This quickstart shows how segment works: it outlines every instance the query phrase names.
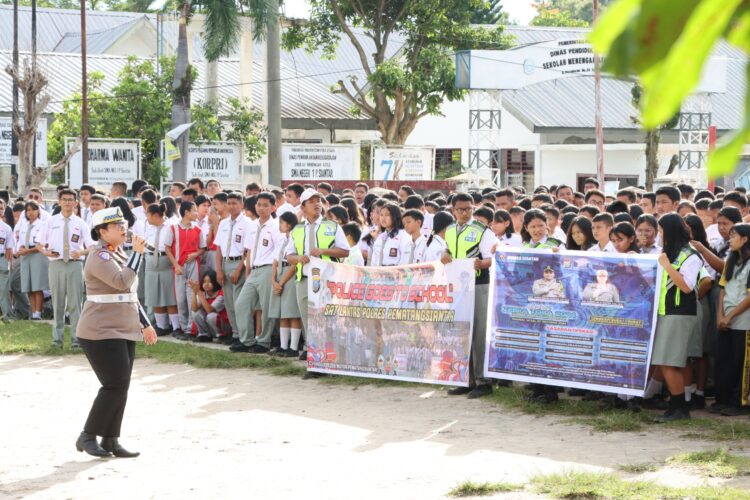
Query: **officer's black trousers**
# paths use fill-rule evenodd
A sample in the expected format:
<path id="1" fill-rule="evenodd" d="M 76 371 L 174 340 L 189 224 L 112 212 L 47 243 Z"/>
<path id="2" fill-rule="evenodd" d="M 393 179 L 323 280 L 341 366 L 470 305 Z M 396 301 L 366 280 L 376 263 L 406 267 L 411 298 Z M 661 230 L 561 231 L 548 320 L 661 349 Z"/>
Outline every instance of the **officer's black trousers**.
<path id="1" fill-rule="evenodd" d="M 135 353 L 135 342 L 122 339 L 91 340 L 79 339 L 80 344 L 86 356 L 102 386 L 95 399 L 84 427 L 85 432 L 104 437 L 119 437 L 124 412 L 126 404 Z"/>
<path id="2" fill-rule="evenodd" d="M 744 330 L 731 330 L 718 331 L 716 346 L 715 371 L 716 400 L 721 403 L 737 407 L 741 407 L 741 392 L 746 360 L 745 359 L 746 337 L 748 333 Z"/>

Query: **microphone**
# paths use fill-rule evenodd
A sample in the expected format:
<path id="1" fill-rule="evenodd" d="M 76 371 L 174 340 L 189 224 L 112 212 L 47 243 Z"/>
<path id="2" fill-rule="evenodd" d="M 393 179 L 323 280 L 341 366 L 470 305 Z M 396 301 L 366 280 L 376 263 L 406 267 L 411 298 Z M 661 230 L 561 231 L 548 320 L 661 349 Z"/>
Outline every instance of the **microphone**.
<path id="1" fill-rule="evenodd" d="M 150 252 L 154 252 L 156 251 L 155 247 L 146 241 L 144 247 Z M 127 237 L 132 241 L 134 234 L 132 230 L 128 230 L 127 233 Z"/>

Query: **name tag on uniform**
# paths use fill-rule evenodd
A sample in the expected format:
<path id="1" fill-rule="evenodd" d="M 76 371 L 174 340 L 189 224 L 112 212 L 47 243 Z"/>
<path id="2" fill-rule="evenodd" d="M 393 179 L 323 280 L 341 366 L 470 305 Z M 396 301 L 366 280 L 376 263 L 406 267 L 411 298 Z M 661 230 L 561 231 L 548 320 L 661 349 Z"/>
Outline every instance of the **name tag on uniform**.
<path id="1" fill-rule="evenodd" d="M 263 239 L 262 241 L 262 245 L 265 247 L 267 247 L 269 243 L 270 242 L 266 239 Z"/>
<path id="2" fill-rule="evenodd" d="M 6 239 L 2 237 L 0 237 L 0 245 L 4 245 L 6 241 Z"/>
<path id="3" fill-rule="evenodd" d="M 78 243 L 80 238 L 80 235 L 76 234 L 73 234 L 71 237 L 71 241 L 74 243 Z"/>
<path id="4" fill-rule="evenodd" d="M 397 257 L 398 255 L 398 249 L 396 248 L 391 248 L 389 252 L 389 257 Z"/>
<path id="5" fill-rule="evenodd" d="M 327 229 L 324 234 L 326 235 L 324 236 L 335 236 L 335 229 Z"/>
<path id="6" fill-rule="evenodd" d="M 235 237 L 235 241 L 236 243 L 240 243 L 241 241 L 241 235 L 237 234 Z"/>
<path id="7" fill-rule="evenodd" d="M 465 241 L 470 242 L 475 242 L 477 241 L 477 237 L 476 233 L 472 233 L 468 235 L 467 235 L 465 239 Z"/>

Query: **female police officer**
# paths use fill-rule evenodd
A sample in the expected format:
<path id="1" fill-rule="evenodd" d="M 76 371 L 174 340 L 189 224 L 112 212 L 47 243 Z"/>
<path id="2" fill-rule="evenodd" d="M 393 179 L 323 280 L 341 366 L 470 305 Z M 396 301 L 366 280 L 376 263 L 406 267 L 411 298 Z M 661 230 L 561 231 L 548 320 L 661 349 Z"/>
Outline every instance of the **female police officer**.
<path id="1" fill-rule="evenodd" d="M 78 338 L 88 360 L 102 385 L 93 404 L 83 430 L 76 443 L 76 448 L 94 456 L 136 457 L 138 453 L 129 452 L 120 446 L 118 441 L 133 365 L 136 341 L 143 338 L 147 344 L 155 344 L 157 336 L 137 298 L 137 275 L 146 241 L 138 236 L 133 236 L 133 253 L 128 257 L 122 248 L 127 236 L 127 224 L 120 209 L 114 207 L 97 211 L 92 218 L 92 238 L 100 242 L 88 256 L 84 270 L 87 298 L 79 321 Z M 96 436 L 102 436 L 101 445 L 96 440 Z"/>

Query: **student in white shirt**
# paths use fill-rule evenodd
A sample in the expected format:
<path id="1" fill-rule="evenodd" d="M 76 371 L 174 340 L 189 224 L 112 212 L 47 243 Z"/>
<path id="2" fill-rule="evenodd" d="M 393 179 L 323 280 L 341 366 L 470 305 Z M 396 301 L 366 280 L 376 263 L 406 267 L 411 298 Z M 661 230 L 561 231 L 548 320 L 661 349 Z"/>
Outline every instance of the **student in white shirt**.
<path id="1" fill-rule="evenodd" d="M 445 211 L 441 211 L 436 213 L 433 219 L 433 232 L 426 240 L 423 254 L 419 257 L 418 262 L 431 262 L 440 261 L 443 254 L 447 248 L 447 244 L 444 238 L 445 233 L 448 227 L 452 225 L 455 221 L 451 214 Z"/>
<path id="2" fill-rule="evenodd" d="M 642 214 L 637 220 L 635 225 L 636 235 L 636 242 L 639 248 L 639 252 L 642 254 L 649 254 L 660 255 L 662 252 L 662 248 L 656 244 L 656 240 L 658 233 L 658 224 L 656 219 L 653 215 L 647 214 Z"/>
<path id="3" fill-rule="evenodd" d="M 546 204 L 541 207 L 540 208 L 544 211 L 547 218 L 548 231 L 548 235 L 560 241 L 564 242 L 566 239 L 566 233 L 559 227 L 560 213 L 559 209 L 553 205 Z"/>
<path id="4" fill-rule="evenodd" d="M 403 225 L 400 208 L 393 203 L 386 203 L 380 210 L 380 221 L 382 232 L 378 235 L 372 250 L 372 257 L 369 265 L 376 266 L 395 266 L 406 264 L 411 243 L 411 238 L 403 229 Z"/>
<path id="5" fill-rule="evenodd" d="M 29 299 L 31 315 L 30 320 L 41 320 L 44 303 L 44 290 L 49 290 L 49 275 L 48 271 L 49 261 L 39 250 L 36 245 L 38 237 L 45 224 L 40 217 L 41 209 L 35 201 L 26 201 L 25 206 L 26 221 L 20 219 L 15 228 L 16 254 L 20 259 L 17 265 L 20 269 L 20 287 L 21 295 L 27 295 Z"/>
<path id="6" fill-rule="evenodd" d="M 415 209 L 405 211 L 402 217 L 404 228 L 409 237 L 410 241 L 409 249 L 407 255 L 406 264 L 412 264 L 418 262 L 419 257 L 424 254 L 424 249 L 426 245 L 427 238 L 422 233 L 422 225 L 424 221 L 424 214 Z"/>
<path id="7" fill-rule="evenodd" d="M 287 246 L 291 238 L 291 231 L 298 223 L 296 215 L 291 212 L 287 212 L 278 217 L 280 234 L 277 243 L 277 255 L 272 266 L 272 283 L 273 293 L 270 303 L 270 317 L 280 319 L 280 344 L 274 355 L 281 357 L 297 357 L 302 328 L 299 308 L 296 297 L 295 267 L 288 264 L 285 255 Z"/>
<path id="8" fill-rule="evenodd" d="M 509 212 L 503 209 L 499 209 L 494 212 L 491 228 L 498 240 L 498 245 L 504 247 L 509 247 L 520 248 L 522 245 L 522 239 L 520 235 L 513 232 L 513 227 L 511 218 Z"/>
<path id="9" fill-rule="evenodd" d="M 595 239 L 593 235 L 591 222 L 586 216 L 578 216 L 570 224 L 566 238 L 566 249 L 584 251 L 589 250 L 595 243 Z"/>
<path id="10" fill-rule="evenodd" d="M 144 276 L 144 305 L 153 309 L 156 322 L 155 329 L 158 336 L 168 335 L 172 330 L 170 323 L 170 315 L 174 317 L 178 313 L 177 302 L 174 285 L 174 271 L 165 249 L 173 244 L 173 233 L 165 221 L 165 213 L 166 209 L 164 205 L 153 203 L 147 208 L 147 222 L 144 235 L 150 249 L 144 252 L 145 267 Z"/>
<path id="11" fill-rule="evenodd" d="M 244 284 L 245 276 L 245 267 L 242 261 L 244 255 L 245 219 L 243 212 L 243 199 L 241 194 L 235 192 L 227 195 L 228 216 L 220 222 L 215 239 L 217 268 L 217 279 L 223 287 L 227 312 L 233 332 L 234 345 L 240 344 L 239 339 L 239 331 L 236 318 L 235 307 L 235 301 Z"/>
<path id="12" fill-rule="evenodd" d="M 350 247 L 349 256 L 344 261 L 344 263 L 349 265 L 364 266 L 365 264 L 364 258 L 358 245 L 361 237 L 361 230 L 359 225 L 355 222 L 349 222 L 342 227 Z"/>
<path id="13" fill-rule="evenodd" d="M 10 298 L 10 270 L 13 254 L 15 247 L 15 240 L 12 228 L 8 225 L 0 217 L 0 311 L 5 319 L 12 317 L 12 310 Z"/>
<path id="14" fill-rule="evenodd" d="M 604 212 L 596 215 L 593 220 L 592 225 L 592 233 L 597 242 L 588 251 L 592 251 L 608 253 L 616 253 L 616 250 L 610 239 L 610 232 L 614 224 L 614 217 L 609 213 Z"/>
<path id="15" fill-rule="evenodd" d="M 297 183 L 286 186 L 285 193 L 286 202 L 276 209 L 276 213 L 277 217 L 286 212 L 293 212 L 296 216 L 301 209 L 300 204 L 300 198 L 304 191 L 303 186 Z"/>
<path id="16" fill-rule="evenodd" d="M 386 204 L 387 200 L 383 199 L 379 199 L 371 203 L 367 218 L 368 225 L 363 232 L 363 235 L 358 245 L 365 260 L 369 264 L 371 261 L 373 248 L 380 233 L 380 208 Z"/>

